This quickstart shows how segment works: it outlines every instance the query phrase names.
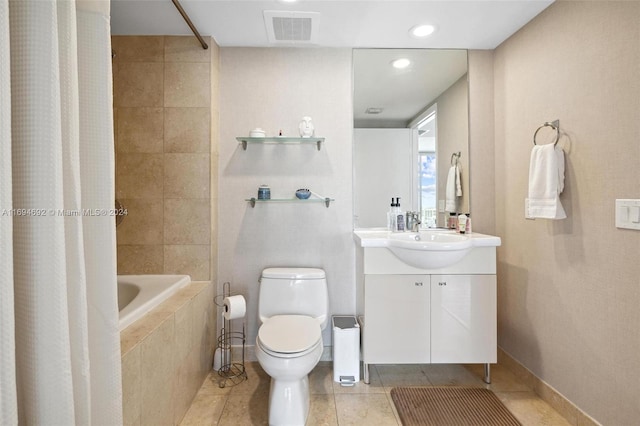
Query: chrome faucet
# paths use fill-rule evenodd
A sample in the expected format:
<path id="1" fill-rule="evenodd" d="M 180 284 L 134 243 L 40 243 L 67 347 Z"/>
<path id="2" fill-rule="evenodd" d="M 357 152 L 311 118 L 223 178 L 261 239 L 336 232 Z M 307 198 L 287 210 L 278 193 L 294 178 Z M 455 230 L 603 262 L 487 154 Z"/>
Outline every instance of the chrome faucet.
<path id="1" fill-rule="evenodd" d="M 420 215 L 419 212 L 415 212 L 407 211 L 406 214 L 406 229 L 412 232 L 418 232 L 421 223 L 420 219 Z"/>

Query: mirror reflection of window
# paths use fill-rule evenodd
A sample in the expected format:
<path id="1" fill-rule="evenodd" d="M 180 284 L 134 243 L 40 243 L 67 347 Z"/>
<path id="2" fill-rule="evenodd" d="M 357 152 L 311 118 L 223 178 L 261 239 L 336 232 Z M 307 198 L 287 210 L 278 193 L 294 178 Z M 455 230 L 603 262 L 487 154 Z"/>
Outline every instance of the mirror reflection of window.
<path id="1" fill-rule="evenodd" d="M 425 118 L 417 124 L 418 134 L 419 176 L 419 181 L 418 185 L 419 193 L 420 210 L 422 227 L 436 227 L 437 217 L 437 155 L 436 151 L 437 143 L 436 122 L 437 107 L 435 104 Z"/>
<path id="2" fill-rule="evenodd" d="M 467 51 L 463 50 L 429 49 L 353 49 L 354 121 L 354 227 L 387 227 L 386 219 L 391 197 L 401 197 L 401 211 L 420 211 L 422 227 L 446 225 L 444 196 L 450 155 L 454 152 L 461 152 L 461 162 L 463 194 L 457 202 L 460 212 L 469 212 L 468 111 Z"/>

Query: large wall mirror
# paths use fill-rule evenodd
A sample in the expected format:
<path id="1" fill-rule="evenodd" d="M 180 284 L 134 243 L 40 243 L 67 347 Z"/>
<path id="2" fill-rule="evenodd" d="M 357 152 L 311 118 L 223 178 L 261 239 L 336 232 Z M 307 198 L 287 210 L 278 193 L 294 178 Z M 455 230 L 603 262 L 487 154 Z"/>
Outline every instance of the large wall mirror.
<path id="1" fill-rule="evenodd" d="M 401 210 L 420 211 L 422 226 L 444 226 L 449 212 L 469 213 L 468 84 L 467 50 L 405 49 L 353 49 L 354 80 L 354 228 L 386 227 L 387 212 L 393 198 L 400 197 Z M 458 176 L 451 166 L 457 165 Z"/>

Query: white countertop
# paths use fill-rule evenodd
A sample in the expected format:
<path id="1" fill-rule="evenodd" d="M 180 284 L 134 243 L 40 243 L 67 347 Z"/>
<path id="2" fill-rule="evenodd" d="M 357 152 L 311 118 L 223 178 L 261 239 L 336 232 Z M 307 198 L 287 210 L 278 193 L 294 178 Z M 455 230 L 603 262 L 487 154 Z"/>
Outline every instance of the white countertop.
<path id="1" fill-rule="evenodd" d="M 360 228 L 353 231 L 354 239 L 359 246 L 364 247 L 388 247 L 388 236 L 392 233 L 385 228 Z M 501 245 L 501 241 L 500 237 L 472 232 L 472 233 L 463 235 L 470 237 L 474 247 L 496 247 Z M 441 233 L 457 234 L 455 231 L 443 228 L 429 228 L 420 231 L 423 233 L 436 232 Z M 418 234 L 414 232 L 406 232 L 403 234 Z"/>

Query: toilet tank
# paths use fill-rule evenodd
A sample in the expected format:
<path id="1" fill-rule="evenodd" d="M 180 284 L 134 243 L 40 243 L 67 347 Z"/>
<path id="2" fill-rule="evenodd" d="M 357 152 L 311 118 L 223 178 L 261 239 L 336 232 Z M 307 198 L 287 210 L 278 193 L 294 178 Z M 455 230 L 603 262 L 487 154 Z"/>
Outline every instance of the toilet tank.
<path id="1" fill-rule="evenodd" d="M 258 308 L 259 317 L 262 322 L 274 315 L 306 315 L 317 319 L 323 330 L 328 322 L 328 294 L 325 271 L 317 268 L 268 268 L 263 270 L 260 280 Z"/>

